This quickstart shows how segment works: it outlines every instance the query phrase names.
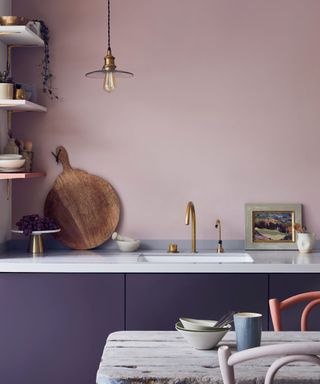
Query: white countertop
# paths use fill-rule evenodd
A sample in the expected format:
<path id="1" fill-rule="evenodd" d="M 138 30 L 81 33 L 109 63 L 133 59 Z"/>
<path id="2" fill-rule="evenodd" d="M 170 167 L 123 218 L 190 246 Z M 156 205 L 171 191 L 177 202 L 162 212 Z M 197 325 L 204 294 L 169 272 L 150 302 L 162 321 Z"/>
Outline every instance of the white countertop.
<path id="1" fill-rule="evenodd" d="M 42 257 L 32 257 L 30 254 L 21 252 L 3 252 L 0 256 L 0 272 L 9 272 L 76 273 L 320 273 L 320 251 L 308 254 L 300 254 L 296 251 L 247 251 L 255 261 L 252 263 L 227 263 L 223 264 L 211 263 L 149 263 L 139 261 L 139 255 L 143 252 L 129 253 L 122 253 L 114 251 L 103 251 L 99 250 L 87 251 L 60 251 L 49 251 Z M 152 251 L 156 254 L 160 252 Z"/>

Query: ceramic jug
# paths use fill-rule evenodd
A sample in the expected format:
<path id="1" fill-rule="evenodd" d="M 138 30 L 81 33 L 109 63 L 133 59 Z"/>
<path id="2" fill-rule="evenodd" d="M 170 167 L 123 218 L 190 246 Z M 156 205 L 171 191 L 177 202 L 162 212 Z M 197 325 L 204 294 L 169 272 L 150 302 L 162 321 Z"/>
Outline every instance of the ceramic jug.
<path id="1" fill-rule="evenodd" d="M 306 253 L 311 252 L 314 246 L 315 242 L 315 234 L 313 233 L 297 233 L 297 245 L 299 252 Z"/>
<path id="2" fill-rule="evenodd" d="M 0 83 L 0 99 L 13 99 L 14 88 L 12 83 Z"/>
<path id="3" fill-rule="evenodd" d="M 5 145 L 3 153 L 6 154 L 19 154 L 19 147 L 16 145 L 15 140 L 14 138 L 9 138 L 7 144 Z"/>

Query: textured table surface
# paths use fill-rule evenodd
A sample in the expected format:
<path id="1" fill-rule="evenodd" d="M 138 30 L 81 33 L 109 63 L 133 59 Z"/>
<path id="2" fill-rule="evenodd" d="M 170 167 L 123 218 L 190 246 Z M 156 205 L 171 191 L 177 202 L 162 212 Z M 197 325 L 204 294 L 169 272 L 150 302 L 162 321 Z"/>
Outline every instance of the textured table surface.
<path id="1" fill-rule="evenodd" d="M 122 331 L 110 334 L 103 352 L 102 359 L 97 374 L 97 384 L 141 383 L 156 384 L 161 383 L 176 384 L 180 383 L 191 384 L 197 383 L 206 384 L 222 384 L 218 361 L 217 350 L 203 351 L 196 350 L 189 346 L 179 333 L 175 331 Z M 281 369 L 276 376 L 275 383 L 287 384 L 320 384 L 320 367 L 299 363 L 295 363 Z M 268 367 L 275 358 L 263 358 L 236 365 L 236 376 L 238 384 L 262 384 Z M 320 332 L 263 332 L 262 339 L 262 345 L 298 341 L 320 341 Z M 235 332 L 229 332 L 220 344 L 228 345 L 235 350 Z"/>

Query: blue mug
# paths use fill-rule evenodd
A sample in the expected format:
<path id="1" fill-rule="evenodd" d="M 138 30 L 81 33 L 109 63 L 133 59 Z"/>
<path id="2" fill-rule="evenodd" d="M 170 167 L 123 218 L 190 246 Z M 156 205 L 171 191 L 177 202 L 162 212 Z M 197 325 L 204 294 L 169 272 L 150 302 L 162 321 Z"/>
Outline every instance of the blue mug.
<path id="1" fill-rule="evenodd" d="M 236 335 L 237 345 L 237 350 L 239 351 L 260 346 L 261 342 L 262 322 L 262 314 L 249 312 L 239 312 L 234 315 L 234 323 Z"/>

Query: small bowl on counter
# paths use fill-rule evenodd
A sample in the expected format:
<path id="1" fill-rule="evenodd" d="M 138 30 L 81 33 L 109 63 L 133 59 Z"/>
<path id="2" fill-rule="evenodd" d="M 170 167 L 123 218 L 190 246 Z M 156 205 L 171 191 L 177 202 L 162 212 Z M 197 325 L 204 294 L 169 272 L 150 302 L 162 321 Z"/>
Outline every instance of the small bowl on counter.
<path id="1" fill-rule="evenodd" d="M 125 252 L 134 252 L 138 249 L 140 245 L 140 241 L 138 240 L 134 240 L 130 241 L 116 241 L 118 247 L 120 251 Z"/>
<path id="2" fill-rule="evenodd" d="M 140 240 L 132 239 L 132 238 L 119 235 L 116 231 L 112 234 L 112 238 L 116 243 L 118 247 L 121 252 L 135 252 L 140 246 Z"/>
<path id="3" fill-rule="evenodd" d="M 186 340 L 190 345 L 196 349 L 201 350 L 208 350 L 212 349 L 217 346 L 217 345 L 231 328 L 230 324 L 221 328 L 214 328 L 203 330 L 197 330 L 185 328 L 180 321 L 175 324 L 175 328 Z"/>

